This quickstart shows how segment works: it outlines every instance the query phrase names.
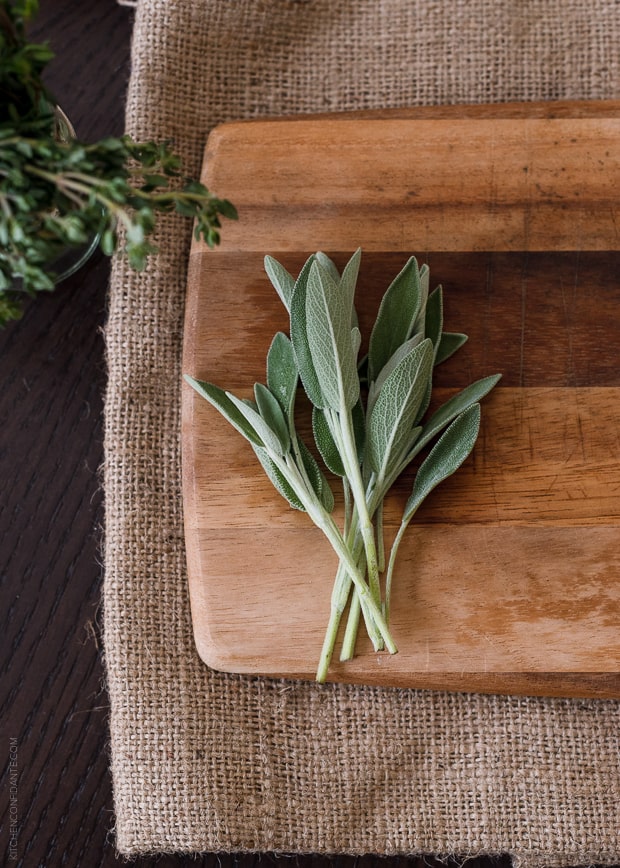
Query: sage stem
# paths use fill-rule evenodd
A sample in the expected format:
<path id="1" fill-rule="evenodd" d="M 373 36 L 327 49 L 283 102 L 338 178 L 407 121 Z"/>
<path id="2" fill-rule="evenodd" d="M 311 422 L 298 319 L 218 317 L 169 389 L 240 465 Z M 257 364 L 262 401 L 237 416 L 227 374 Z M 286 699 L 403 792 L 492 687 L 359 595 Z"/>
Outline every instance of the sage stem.
<path id="1" fill-rule="evenodd" d="M 391 548 L 386 577 L 384 611 L 386 620 L 389 624 L 390 615 L 391 595 L 392 582 L 394 567 L 399 546 L 410 522 L 403 522 L 400 526 Z"/>
<path id="2" fill-rule="evenodd" d="M 302 478 L 289 453 L 289 462 L 282 456 L 269 450 L 270 458 L 282 473 L 293 488 L 314 524 L 324 533 L 339 558 L 344 564 L 360 596 L 362 604 L 368 605 L 369 610 L 385 644 L 386 649 L 391 653 L 397 653 L 397 648 L 392 638 L 379 605 L 374 599 L 367 584 L 338 528 L 332 518 L 315 496 L 313 492 L 309 492 L 305 486 Z"/>
<path id="3" fill-rule="evenodd" d="M 373 524 L 369 515 L 366 500 L 366 494 L 362 478 L 353 431 L 351 412 L 343 405 L 338 413 L 332 411 L 327 413 L 327 417 L 331 424 L 332 431 L 335 441 L 338 446 L 351 489 L 358 515 L 359 527 L 363 538 L 367 564 L 368 582 L 374 600 L 380 607 L 381 599 L 377 554 Z"/>
<path id="4" fill-rule="evenodd" d="M 352 597 L 340 657 L 342 662 L 352 659 L 355 652 L 355 646 L 358 634 L 361 609 L 361 603 L 358 595 L 355 592 Z"/>

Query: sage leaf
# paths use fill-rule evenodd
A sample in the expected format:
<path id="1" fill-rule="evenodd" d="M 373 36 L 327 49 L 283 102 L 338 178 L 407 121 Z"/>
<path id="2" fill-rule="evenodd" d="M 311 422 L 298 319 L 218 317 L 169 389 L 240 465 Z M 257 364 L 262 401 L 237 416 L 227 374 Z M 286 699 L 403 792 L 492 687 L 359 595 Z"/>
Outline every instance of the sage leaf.
<path id="1" fill-rule="evenodd" d="M 347 300 L 340 291 L 340 286 L 321 265 L 315 261 L 310 268 L 306 292 L 306 319 L 308 343 L 315 371 L 318 376 L 321 390 L 326 406 L 335 411 L 351 410 L 359 398 L 360 388 L 351 336 L 351 311 Z"/>
<path id="2" fill-rule="evenodd" d="M 318 498 L 328 513 L 332 512 L 334 508 L 334 496 L 327 480 L 315 458 L 303 441 L 298 438 L 298 443 L 301 459 L 308 479 L 314 493 Z"/>
<path id="3" fill-rule="evenodd" d="M 267 450 L 252 444 L 255 453 L 266 474 L 276 489 L 288 502 L 290 506 L 302 512 L 306 512 L 304 505 L 292 487 L 271 459 Z"/>
<path id="4" fill-rule="evenodd" d="M 272 284 L 276 290 L 285 308 L 290 312 L 290 306 L 295 284 L 295 280 L 289 272 L 276 260 L 270 256 L 265 256 L 264 261 L 264 268 Z"/>
<path id="5" fill-rule="evenodd" d="M 402 472 L 419 452 L 420 448 L 418 445 L 419 438 L 422 431 L 422 426 L 416 426 L 411 430 L 409 438 L 403 453 L 403 457 L 398 465 L 394 470 L 389 479 L 390 485 Z"/>
<path id="6" fill-rule="evenodd" d="M 324 411 L 315 407 L 312 414 L 312 423 L 315 442 L 326 467 L 334 474 L 345 478 L 346 474 L 340 453 L 334 439 Z M 352 410 L 353 430 L 358 460 L 361 465 L 364 453 L 366 432 L 365 427 L 365 413 L 360 399 Z"/>
<path id="7" fill-rule="evenodd" d="M 420 302 L 417 315 L 409 336 L 424 330 L 426 311 L 426 307 L 429 294 L 430 276 L 430 271 L 427 264 L 423 264 L 419 270 L 419 284 Z"/>
<path id="8" fill-rule="evenodd" d="M 442 332 L 435 359 L 435 365 L 442 363 L 452 356 L 468 339 L 467 335 L 460 333 Z"/>
<path id="9" fill-rule="evenodd" d="M 443 323 L 443 294 L 441 286 L 437 286 L 428 297 L 426 306 L 425 317 L 425 337 L 432 339 L 434 350 L 434 360 L 440 345 Z"/>
<path id="10" fill-rule="evenodd" d="M 292 417 L 299 377 L 295 355 L 291 341 L 284 333 L 278 332 L 273 339 L 268 352 L 267 361 L 267 385 L 272 394 L 276 397 L 289 422 L 292 422 Z"/>
<path id="11" fill-rule="evenodd" d="M 346 474 L 339 450 L 335 442 L 325 415 L 325 411 L 314 406 L 312 414 L 312 423 L 314 439 L 320 454 L 327 468 L 334 474 L 344 478 Z"/>
<path id="12" fill-rule="evenodd" d="M 355 310 L 354 301 L 356 287 L 359 271 L 361 256 L 361 248 L 358 248 L 348 262 L 343 270 L 340 280 L 340 290 L 343 300 L 343 305 L 349 309 L 350 313 L 350 324 L 353 329 L 357 328 L 358 324 L 357 314 Z"/>
<path id="13" fill-rule="evenodd" d="M 259 413 L 261 417 L 278 439 L 281 447 L 282 454 L 286 454 L 289 450 L 290 446 L 290 439 L 288 423 L 281 406 L 278 401 L 265 385 L 257 382 L 254 387 L 255 398 Z"/>
<path id="14" fill-rule="evenodd" d="M 415 478 L 412 493 L 405 506 L 402 523 L 407 524 L 423 501 L 434 488 L 458 469 L 470 454 L 475 444 L 479 432 L 481 412 L 479 404 L 475 403 L 469 407 L 456 418 L 442 435 L 420 467 Z"/>
<path id="15" fill-rule="evenodd" d="M 430 405 L 432 394 L 432 382 L 433 381 L 429 380 L 426 392 L 421 403 L 415 420 L 415 424 L 418 424 L 422 419 L 426 413 Z"/>
<path id="16" fill-rule="evenodd" d="M 338 283 L 341 277 L 337 267 L 331 258 L 322 251 L 318 251 L 315 255 L 316 260 L 325 270 L 329 272 L 334 281 Z"/>
<path id="17" fill-rule="evenodd" d="M 425 339 L 422 343 L 416 346 L 399 362 L 386 379 L 377 398 L 368 421 L 367 455 L 371 468 L 382 478 L 389 476 L 394 467 L 398 465 L 409 444 L 409 439 L 420 405 L 426 394 L 432 373 L 433 359 L 433 346 L 430 339 Z"/>
<path id="18" fill-rule="evenodd" d="M 370 385 L 367 400 L 367 415 L 370 415 L 377 397 L 387 377 L 407 354 L 424 339 L 423 335 L 418 333 L 400 346 L 394 353 L 385 365 L 375 380 Z"/>
<path id="19" fill-rule="evenodd" d="M 323 252 L 319 252 L 315 254 L 316 261 L 328 272 L 335 282 L 339 284 L 343 298 L 343 303 L 350 307 L 351 311 L 351 326 L 355 328 L 358 324 L 357 314 L 354 307 L 354 297 L 359 270 L 361 255 L 361 248 L 358 248 L 347 263 L 341 275 L 332 259 Z"/>
<path id="20" fill-rule="evenodd" d="M 268 450 L 280 456 L 284 455 L 286 451 L 283 447 L 279 436 L 262 417 L 249 403 L 238 398 L 230 392 L 225 392 L 226 395 L 229 399 L 237 408 L 258 435 L 261 442 L 257 445 L 262 445 Z"/>
<path id="21" fill-rule="evenodd" d="M 356 361 L 358 356 L 361 345 L 362 339 L 361 333 L 358 327 L 356 326 L 351 329 L 351 342 L 354 358 Z"/>
<path id="22" fill-rule="evenodd" d="M 450 398 L 435 412 L 423 427 L 418 449 L 422 449 L 425 445 L 460 414 L 470 406 L 478 402 L 490 392 L 501 378 L 501 374 L 496 374 L 478 380 Z"/>
<path id="23" fill-rule="evenodd" d="M 299 374 L 306 394 L 313 405 L 322 408 L 326 407 L 326 402 L 322 392 L 320 381 L 316 371 L 309 344 L 307 325 L 307 288 L 310 271 L 315 261 L 315 257 L 311 256 L 305 263 L 295 283 L 290 308 L 290 338 L 293 346 Z"/>
<path id="24" fill-rule="evenodd" d="M 225 391 L 211 383 L 193 378 L 185 373 L 184 378 L 196 391 L 221 413 L 238 432 L 254 445 L 261 447 L 265 445 L 259 434 L 243 412 L 240 412 L 235 403 L 230 399 Z"/>
<path id="25" fill-rule="evenodd" d="M 389 620 L 392 584 L 397 553 L 408 525 L 421 504 L 434 488 L 458 469 L 470 454 L 476 441 L 480 425 L 480 404 L 473 404 L 456 418 L 440 438 L 420 467 L 415 478 L 412 493 L 406 504 L 401 522 L 391 549 L 385 582 L 385 614 Z"/>
<path id="26" fill-rule="evenodd" d="M 398 348 L 411 336 L 414 323 L 418 314 L 422 299 L 420 280 L 420 273 L 416 259 L 412 256 L 389 286 L 381 302 L 375 323 L 370 336 L 368 358 L 368 375 L 371 382 L 376 379 L 379 373 Z"/>

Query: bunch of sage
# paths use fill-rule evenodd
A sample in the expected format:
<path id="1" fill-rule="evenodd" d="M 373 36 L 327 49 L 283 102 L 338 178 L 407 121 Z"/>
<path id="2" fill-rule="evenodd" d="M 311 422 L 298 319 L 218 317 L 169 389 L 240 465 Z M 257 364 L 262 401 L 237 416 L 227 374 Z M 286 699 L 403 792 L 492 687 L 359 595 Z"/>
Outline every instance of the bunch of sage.
<path id="1" fill-rule="evenodd" d="M 277 332 L 267 354 L 266 383 L 255 383 L 253 400 L 239 398 L 213 384 L 186 375 L 186 380 L 248 440 L 268 477 L 293 508 L 305 511 L 322 531 L 340 559 L 331 597 L 330 615 L 317 669 L 317 682 L 326 680 L 341 621 L 348 604 L 348 616 L 340 659 L 352 658 L 361 617 L 375 650 L 397 651 L 390 629 L 390 605 L 396 555 L 405 530 L 429 492 L 461 466 L 474 447 L 480 427 L 480 400 L 496 385 L 500 375 L 485 377 L 452 396 L 428 418 L 434 367 L 454 354 L 467 341 L 466 335 L 443 331 L 443 293 L 440 285 L 429 293 L 429 269 L 411 257 L 384 293 L 369 339 L 367 354 L 359 358 L 362 341 L 354 300 L 362 252 L 358 249 L 340 273 L 331 259 L 319 251 L 308 259 L 296 279 L 272 257 L 265 257 L 265 271 L 290 315 L 290 336 Z M 431 441 L 436 441 L 419 466 L 386 565 L 383 528 L 383 502 L 393 483 Z M 312 405 L 312 426 L 316 450 L 326 470 L 300 435 L 295 424 L 295 403 L 300 381 Z M 334 495 L 325 471 L 342 482 L 345 517 L 339 527 L 334 518 Z"/>

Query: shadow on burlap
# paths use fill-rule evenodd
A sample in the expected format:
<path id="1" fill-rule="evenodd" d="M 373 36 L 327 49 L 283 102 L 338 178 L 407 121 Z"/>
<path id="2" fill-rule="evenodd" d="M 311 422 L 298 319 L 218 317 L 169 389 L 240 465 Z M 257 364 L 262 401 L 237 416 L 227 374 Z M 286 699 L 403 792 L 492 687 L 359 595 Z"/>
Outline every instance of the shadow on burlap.
<path id="1" fill-rule="evenodd" d="M 620 861 L 618 706 L 616 702 L 485 696 L 306 684 L 223 675 L 208 670 L 198 659 L 192 639 L 184 560 L 180 468 L 180 365 L 186 268 L 191 228 L 172 215 L 161 221 L 157 241 L 160 251 L 143 274 L 134 274 L 117 261 L 113 270 L 107 338 L 109 377 L 106 405 L 105 639 L 111 706 L 111 757 L 115 796 L 117 847 L 126 854 L 160 851 L 261 851 L 406 854 L 485 854 L 509 852 L 522 864 L 558 866 Z M 338 3 L 327 0 L 139 0 L 127 112 L 127 129 L 138 138 L 173 138 L 189 172 L 198 174 L 206 135 L 216 123 L 235 118 L 307 112 L 449 103 L 608 98 L 618 95 L 619 6 L 612 0 L 526 0 L 522 2 L 362 0 Z"/>

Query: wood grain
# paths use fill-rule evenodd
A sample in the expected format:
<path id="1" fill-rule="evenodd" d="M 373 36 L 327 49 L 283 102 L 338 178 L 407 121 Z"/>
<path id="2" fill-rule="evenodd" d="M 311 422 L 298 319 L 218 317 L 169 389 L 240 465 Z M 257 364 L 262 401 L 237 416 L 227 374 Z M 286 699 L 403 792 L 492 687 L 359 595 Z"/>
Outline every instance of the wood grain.
<path id="1" fill-rule="evenodd" d="M 613 223 L 614 195 L 604 183 L 617 171 L 616 120 L 604 106 L 599 117 L 554 119 L 509 117 L 493 120 L 488 109 L 475 109 L 471 118 L 401 117 L 244 123 L 220 127 L 206 149 L 205 181 L 240 205 L 240 224 L 215 254 L 194 245 L 190 267 L 184 370 L 242 393 L 264 377 L 264 358 L 274 331 L 287 329 L 287 316 L 262 270 L 261 252 L 271 252 L 295 273 L 311 250 L 325 248 L 341 266 L 358 243 L 365 249 L 358 298 L 362 331 L 372 322 L 382 291 L 412 250 L 430 263 L 432 283 L 443 283 L 447 328 L 469 333 L 469 345 L 437 372 L 438 399 L 476 378 L 498 370 L 504 376 L 500 387 L 484 402 L 482 435 L 473 457 L 447 485 L 433 494 L 401 551 L 392 623 L 400 654 L 375 656 L 362 638 L 355 661 L 332 667 L 331 678 L 377 684 L 568 695 L 620 696 L 619 664 L 620 560 L 615 548 L 620 520 L 620 461 L 616 421 L 620 384 L 614 338 L 620 326 L 618 235 Z M 184 497 L 193 618 L 198 649 L 210 666 L 229 670 L 312 678 L 327 617 L 335 557 L 305 516 L 288 509 L 256 466 L 251 450 L 208 405 L 188 388 L 184 396 Z M 388 532 L 392 533 L 412 482 L 410 477 L 397 485 L 385 509 Z M 588 213 L 599 214 L 593 234 L 582 231 Z M 419 233 L 421 201 L 426 221 Z M 302 406 L 301 427 L 310 427 Z"/>
<path id="2" fill-rule="evenodd" d="M 228 247 L 266 251 L 276 242 L 278 250 L 304 250 L 312 237 L 318 249 L 333 248 L 335 238 L 343 250 L 354 249 L 363 238 L 365 249 L 374 251 L 405 250 L 457 251 L 614 249 L 618 242 L 616 190 L 620 187 L 620 118 L 404 118 L 387 116 L 373 120 L 320 119 L 290 120 L 287 124 L 264 122 L 225 125 L 211 134 L 205 156 L 211 187 L 238 204 L 243 220 L 227 232 Z"/>

